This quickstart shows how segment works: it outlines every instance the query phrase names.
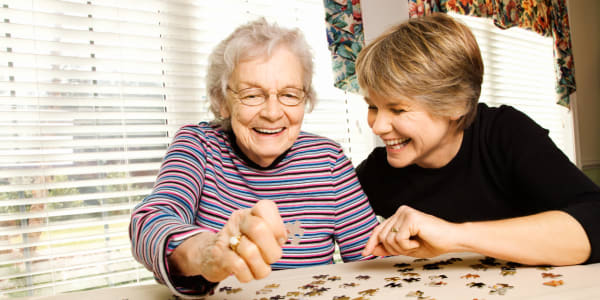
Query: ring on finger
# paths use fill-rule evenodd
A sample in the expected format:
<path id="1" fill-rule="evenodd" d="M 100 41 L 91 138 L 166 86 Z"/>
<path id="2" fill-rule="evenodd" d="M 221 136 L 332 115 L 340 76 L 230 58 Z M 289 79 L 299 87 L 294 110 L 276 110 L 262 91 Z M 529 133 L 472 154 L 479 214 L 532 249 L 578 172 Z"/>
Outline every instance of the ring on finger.
<path id="1" fill-rule="evenodd" d="M 391 230 L 391 232 L 397 233 L 398 231 L 398 229 L 394 227 L 392 227 Z"/>
<path id="2" fill-rule="evenodd" d="M 235 236 L 234 236 L 229 239 L 229 248 L 233 251 L 237 253 L 237 249 L 240 243 L 240 241 L 242 236 L 243 235 L 239 234 Z"/>

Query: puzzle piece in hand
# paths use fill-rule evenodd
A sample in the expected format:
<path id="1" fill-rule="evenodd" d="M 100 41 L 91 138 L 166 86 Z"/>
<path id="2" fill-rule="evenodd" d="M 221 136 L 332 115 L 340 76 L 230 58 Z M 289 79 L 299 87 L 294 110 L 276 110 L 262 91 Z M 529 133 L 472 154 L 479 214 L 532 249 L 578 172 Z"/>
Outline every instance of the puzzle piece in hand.
<path id="1" fill-rule="evenodd" d="M 300 241 L 300 239 L 303 235 L 304 234 L 304 230 L 301 226 L 301 222 L 299 221 L 293 221 L 284 224 L 288 232 L 288 240 L 292 239 L 291 240 L 290 244 L 295 246 L 299 245 Z"/>

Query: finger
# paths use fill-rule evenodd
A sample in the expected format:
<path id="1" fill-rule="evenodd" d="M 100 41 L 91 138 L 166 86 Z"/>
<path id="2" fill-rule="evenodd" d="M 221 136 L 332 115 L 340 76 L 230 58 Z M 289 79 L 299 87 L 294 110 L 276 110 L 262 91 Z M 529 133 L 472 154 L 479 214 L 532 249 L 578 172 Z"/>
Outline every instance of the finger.
<path id="1" fill-rule="evenodd" d="M 373 251 L 375 248 L 379 243 L 379 232 L 380 232 L 382 228 L 382 224 L 376 226 L 368 240 L 361 254 L 363 256 L 367 256 L 373 254 Z"/>
<path id="2" fill-rule="evenodd" d="M 229 274 L 233 274 L 240 282 L 244 283 L 252 281 L 254 278 L 254 276 L 250 269 L 244 260 L 236 252 L 230 251 L 227 256 L 227 260 L 224 263 L 224 268 Z"/>
<path id="3" fill-rule="evenodd" d="M 405 252 L 413 250 L 419 247 L 420 243 L 413 239 L 410 238 L 418 235 L 418 229 L 417 225 L 413 225 L 408 221 L 403 223 L 403 224 L 399 226 L 398 231 L 395 237 L 394 245 L 396 245 L 400 252 Z"/>
<path id="4" fill-rule="evenodd" d="M 251 214 L 258 217 L 262 218 L 269 226 L 274 235 L 276 240 L 280 243 L 281 247 L 287 240 L 287 231 L 285 227 L 282 219 L 276 204 L 272 201 L 266 200 L 260 200 L 251 210 Z"/>
<path id="5" fill-rule="evenodd" d="M 373 255 L 380 256 L 387 256 L 394 255 L 390 253 L 380 244 L 373 249 Z"/>
<path id="6" fill-rule="evenodd" d="M 397 242 L 398 230 L 396 229 L 400 226 L 397 224 L 402 224 L 404 217 L 402 214 L 395 214 L 392 218 L 388 219 L 386 224 L 385 224 L 384 228 L 380 234 L 380 241 L 382 245 L 387 251 L 393 255 L 399 255 L 402 251 Z"/>
<path id="7" fill-rule="evenodd" d="M 267 264 L 272 264 L 281 258 L 282 254 L 282 249 L 280 243 L 276 238 L 270 227 L 263 218 L 251 215 L 247 215 L 242 221 L 240 225 L 240 230 L 253 245 L 252 247 L 256 248 L 257 252 L 261 257 L 262 260 Z"/>
<path id="8" fill-rule="evenodd" d="M 249 269 L 254 279 L 260 279 L 265 277 L 270 274 L 271 270 L 270 264 L 265 261 L 262 256 L 261 251 L 257 245 L 250 240 L 246 236 L 242 236 L 240 240 L 240 244 L 237 248 L 237 252 L 238 256 L 244 260 L 245 264 Z"/>
<path id="9" fill-rule="evenodd" d="M 250 215 L 250 209 L 238 209 L 240 210 L 233 211 L 223 228 L 221 230 L 224 234 L 224 238 L 228 240 L 231 237 L 241 234 L 240 227 L 243 220 L 246 216 Z"/>

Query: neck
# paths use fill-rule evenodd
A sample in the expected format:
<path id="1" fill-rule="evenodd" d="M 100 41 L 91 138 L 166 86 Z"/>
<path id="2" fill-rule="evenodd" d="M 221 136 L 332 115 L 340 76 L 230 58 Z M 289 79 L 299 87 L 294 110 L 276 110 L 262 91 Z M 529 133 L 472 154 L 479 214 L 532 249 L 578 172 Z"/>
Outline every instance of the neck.
<path id="1" fill-rule="evenodd" d="M 420 167 L 425 168 L 434 169 L 441 168 L 449 164 L 456 156 L 460 150 L 464 134 L 464 130 L 453 130 L 453 134 L 448 134 L 444 140 L 440 142 L 440 145 L 433 151 L 437 152 L 433 154 L 429 160 L 418 164 Z"/>

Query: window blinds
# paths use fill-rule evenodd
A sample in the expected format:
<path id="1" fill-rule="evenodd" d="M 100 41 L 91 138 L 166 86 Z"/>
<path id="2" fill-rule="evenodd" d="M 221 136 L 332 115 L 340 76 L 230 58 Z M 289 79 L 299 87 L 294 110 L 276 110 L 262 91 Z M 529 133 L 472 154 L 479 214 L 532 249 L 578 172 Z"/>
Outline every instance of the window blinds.
<path id="1" fill-rule="evenodd" d="M 207 57 L 212 48 L 238 25 L 262 16 L 281 25 L 301 27 L 313 48 L 316 68 L 314 82 L 320 100 L 314 112 L 306 115 L 303 129 L 333 138 L 343 145 L 349 155 L 364 156 L 369 147 L 363 142 L 354 152 L 350 145 L 356 122 L 349 121 L 349 101 L 344 93 L 333 88 L 330 56 L 327 47 L 322 0 L 281 1 L 239 0 L 202 1 L 184 0 L 0 0 L 2 14 L 0 38 L 0 296 L 25 296 L 57 294 L 62 292 L 153 282 L 152 275 L 132 259 L 127 231 L 131 208 L 150 192 L 163 156 L 174 133 L 182 125 L 211 119 L 204 91 L 204 77 Z"/>
<path id="2" fill-rule="evenodd" d="M 534 32 L 516 27 L 503 30 L 493 25 L 491 19 L 466 16 L 451 13 L 452 16 L 461 20 L 471 28 L 478 42 L 484 60 L 485 72 L 480 101 L 492 106 L 498 106 L 503 104 L 510 105 L 525 113 L 544 128 L 550 131 L 550 136 L 554 143 L 574 162 L 572 127 L 568 109 L 556 104 L 554 60 L 553 55 L 553 40 L 549 37 L 544 37 Z"/>

